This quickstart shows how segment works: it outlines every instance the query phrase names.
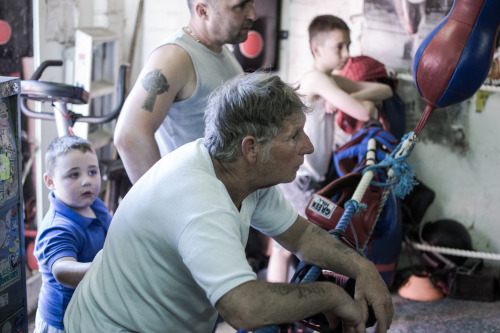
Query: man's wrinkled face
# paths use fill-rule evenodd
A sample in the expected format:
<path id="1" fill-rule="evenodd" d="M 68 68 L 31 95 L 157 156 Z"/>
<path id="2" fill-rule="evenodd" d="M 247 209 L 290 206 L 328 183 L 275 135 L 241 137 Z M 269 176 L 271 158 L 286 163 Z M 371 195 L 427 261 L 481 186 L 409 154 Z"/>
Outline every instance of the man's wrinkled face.
<path id="1" fill-rule="evenodd" d="M 304 163 L 304 154 L 311 154 L 314 150 L 309 138 L 304 131 L 304 126 L 306 118 L 302 112 L 298 112 L 284 119 L 282 127 L 275 138 L 271 142 L 267 143 L 267 147 L 268 153 L 261 156 L 259 163 L 262 170 L 262 177 L 268 180 L 271 185 L 282 183 L 287 183 L 293 181 L 299 168 Z"/>

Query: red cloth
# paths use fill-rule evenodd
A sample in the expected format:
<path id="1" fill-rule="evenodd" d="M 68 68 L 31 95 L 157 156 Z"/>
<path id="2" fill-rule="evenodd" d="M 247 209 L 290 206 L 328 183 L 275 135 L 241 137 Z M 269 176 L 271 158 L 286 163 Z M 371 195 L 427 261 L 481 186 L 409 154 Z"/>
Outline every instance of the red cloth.
<path id="1" fill-rule="evenodd" d="M 350 57 L 344 67 L 336 73 L 339 75 L 346 77 L 354 81 L 373 81 L 379 79 L 386 79 L 386 81 L 394 90 L 396 87 L 396 81 L 388 78 L 387 70 L 384 64 L 371 57 L 361 55 L 363 56 Z M 350 134 L 355 134 L 359 129 L 363 123 L 339 110 L 336 116 L 336 122 L 344 131 Z M 384 124 L 384 129 L 388 128 L 386 121 L 382 116 L 379 120 Z"/>
<path id="2" fill-rule="evenodd" d="M 382 78 L 387 78 L 387 73 L 385 65 L 373 58 L 366 56 L 359 56 L 355 57 L 350 57 L 347 62 L 345 66 L 340 70 L 338 72 L 339 75 L 343 76 L 355 81 L 371 81 Z"/>

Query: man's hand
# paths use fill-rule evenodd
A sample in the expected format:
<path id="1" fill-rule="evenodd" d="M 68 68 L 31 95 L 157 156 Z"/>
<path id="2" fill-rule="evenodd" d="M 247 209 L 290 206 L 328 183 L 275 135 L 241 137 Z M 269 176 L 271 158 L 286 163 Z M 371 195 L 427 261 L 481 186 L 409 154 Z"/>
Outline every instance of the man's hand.
<path id="1" fill-rule="evenodd" d="M 348 332 L 365 333 L 366 331 L 365 321 L 363 316 L 362 309 L 358 302 L 353 301 L 347 304 L 343 304 L 336 309 L 323 312 L 323 313 L 328 321 L 330 328 L 335 329 L 342 321 L 342 327 L 344 332 Z"/>
<path id="2" fill-rule="evenodd" d="M 371 306 L 374 312 L 377 321 L 375 333 L 387 332 L 391 324 L 394 312 L 391 296 L 384 281 L 381 277 L 379 273 L 375 268 L 373 264 L 367 261 L 367 268 L 356 279 L 355 295 L 354 297 L 360 306 L 363 314 L 364 322 L 368 319 L 368 307 Z"/>
<path id="3" fill-rule="evenodd" d="M 378 119 L 378 110 L 374 102 L 367 100 L 363 100 L 359 101 L 367 111 L 370 119 Z"/>
<path id="4" fill-rule="evenodd" d="M 372 306 L 377 322 L 377 328 L 375 332 L 386 332 L 392 322 L 393 312 L 392 298 L 385 283 L 372 263 L 315 224 L 309 222 L 299 215 L 296 222 L 285 232 L 274 238 L 283 246 L 296 254 L 302 262 L 309 263 L 351 278 L 356 280 L 354 295 L 354 299 L 341 288 L 343 292 L 336 293 L 338 304 L 345 305 L 349 310 L 336 310 L 351 313 L 354 306 L 345 304 L 357 304 L 361 312 L 359 323 L 354 316 L 349 317 L 344 313 L 346 325 L 357 329 L 360 321 L 364 327 L 369 315 L 368 307 Z M 328 309 L 329 315 L 333 314 L 343 320 L 344 318 L 333 309 Z M 345 298 L 338 298 L 345 293 Z M 328 284 L 337 285 L 333 283 L 328 282 Z"/>
<path id="5" fill-rule="evenodd" d="M 339 109 L 336 106 L 329 102 L 325 100 L 325 112 L 328 114 L 334 114 Z"/>

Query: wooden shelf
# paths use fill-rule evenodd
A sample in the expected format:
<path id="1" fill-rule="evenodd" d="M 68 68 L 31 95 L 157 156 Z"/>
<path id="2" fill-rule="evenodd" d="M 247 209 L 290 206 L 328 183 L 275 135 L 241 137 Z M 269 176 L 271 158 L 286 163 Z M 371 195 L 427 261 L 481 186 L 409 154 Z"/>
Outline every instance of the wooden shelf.
<path id="1" fill-rule="evenodd" d="M 114 42 L 116 39 L 116 35 L 108 29 L 100 27 L 81 27 L 77 29 L 87 35 L 91 36 L 94 44 L 109 42 Z"/>
<path id="2" fill-rule="evenodd" d="M 94 131 L 89 133 L 88 140 L 91 142 L 94 149 L 98 149 L 103 147 L 113 142 L 113 134 L 111 131 L 103 129 L 103 130 Z"/>

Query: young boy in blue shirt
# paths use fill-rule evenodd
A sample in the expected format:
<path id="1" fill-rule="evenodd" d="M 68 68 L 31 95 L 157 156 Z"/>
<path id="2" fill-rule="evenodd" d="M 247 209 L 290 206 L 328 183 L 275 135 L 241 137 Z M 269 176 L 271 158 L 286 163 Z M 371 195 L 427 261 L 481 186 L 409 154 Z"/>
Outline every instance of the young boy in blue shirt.
<path id="1" fill-rule="evenodd" d="M 101 179 L 97 156 L 90 143 L 85 139 L 75 136 L 65 136 L 56 139 L 51 143 L 45 155 L 46 169 L 44 176 L 44 182 L 51 192 L 49 193 L 50 207 L 37 234 L 34 253 L 38 260 L 39 270 L 42 275 L 42 286 L 39 294 L 35 333 L 64 333 L 63 319 L 65 311 L 75 289 L 87 271 L 96 254 L 102 249 L 111 220 L 111 216 L 103 202 L 98 197 L 101 186 Z"/>

